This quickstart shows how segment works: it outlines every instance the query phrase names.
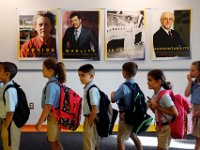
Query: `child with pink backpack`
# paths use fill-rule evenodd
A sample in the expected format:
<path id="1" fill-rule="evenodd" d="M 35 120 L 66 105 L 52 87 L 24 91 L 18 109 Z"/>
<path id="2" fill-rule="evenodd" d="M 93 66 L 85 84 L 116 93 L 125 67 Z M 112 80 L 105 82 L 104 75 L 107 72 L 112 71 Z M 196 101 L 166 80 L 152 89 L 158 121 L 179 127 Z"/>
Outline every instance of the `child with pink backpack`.
<path id="1" fill-rule="evenodd" d="M 178 116 L 178 112 L 172 99 L 169 94 L 163 94 L 159 101 L 157 101 L 159 96 L 159 93 L 167 89 L 168 90 L 172 89 L 171 88 L 171 86 L 169 82 L 166 82 L 166 79 L 162 70 L 157 69 L 149 71 L 147 77 L 148 83 L 147 81 L 148 87 L 148 88 L 154 90 L 154 93 L 151 99 L 149 99 L 148 104 L 148 105 L 155 114 L 156 128 L 156 133 L 158 142 L 157 149 L 158 150 L 164 150 L 169 149 L 169 147 L 171 140 L 171 131 L 170 124 L 166 119 L 167 117 L 167 120 L 171 120 L 175 117 Z M 163 115 L 158 115 L 161 114 Z"/>

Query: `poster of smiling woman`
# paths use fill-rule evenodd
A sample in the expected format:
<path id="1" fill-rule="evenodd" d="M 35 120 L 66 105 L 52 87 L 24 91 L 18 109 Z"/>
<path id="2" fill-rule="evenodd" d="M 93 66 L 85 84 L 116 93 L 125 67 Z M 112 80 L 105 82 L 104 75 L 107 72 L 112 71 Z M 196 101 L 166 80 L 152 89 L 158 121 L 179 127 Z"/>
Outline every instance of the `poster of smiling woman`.
<path id="1" fill-rule="evenodd" d="M 145 15 L 144 10 L 125 10 L 127 11 L 121 10 L 107 10 L 106 15 L 106 19 L 107 19 L 105 27 L 106 39 L 105 44 L 106 42 L 105 47 L 106 59 L 109 60 L 144 60 L 145 58 Z"/>
<path id="2" fill-rule="evenodd" d="M 190 59 L 191 57 L 190 37 L 190 33 L 191 27 L 190 29 L 191 23 L 191 10 L 188 9 L 178 10 L 153 9 L 152 12 L 152 47 L 151 56 L 153 60 L 157 60 L 178 59 Z"/>
<path id="3" fill-rule="evenodd" d="M 19 22 L 19 35 L 18 52 L 18 56 L 20 60 L 39 60 L 43 59 L 47 57 L 53 57 L 57 58 L 56 29 L 56 10 L 51 11 L 47 10 L 29 11 L 18 10 Z"/>

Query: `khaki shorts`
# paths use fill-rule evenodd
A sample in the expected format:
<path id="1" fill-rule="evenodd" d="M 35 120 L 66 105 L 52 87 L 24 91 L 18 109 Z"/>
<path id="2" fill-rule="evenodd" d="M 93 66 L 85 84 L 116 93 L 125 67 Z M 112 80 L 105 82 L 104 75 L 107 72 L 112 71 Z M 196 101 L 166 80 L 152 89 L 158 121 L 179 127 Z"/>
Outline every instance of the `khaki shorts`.
<path id="1" fill-rule="evenodd" d="M 56 118 L 54 117 L 52 112 L 50 112 L 49 116 L 48 114 L 47 123 L 47 137 L 49 142 L 55 142 L 60 140 L 60 137 L 61 129 L 58 124 Z"/>
<path id="2" fill-rule="evenodd" d="M 194 117 L 193 120 L 193 126 L 192 135 L 198 138 L 200 138 L 200 129 L 199 131 L 200 127 L 200 117 Z M 192 108 L 194 114 L 196 111 L 200 111 L 200 105 L 193 105 Z"/>
<path id="3" fill-rule="evenodd" d="M 164 149 L 169 149 L 169 147 L 171 140 L 171 129 L 169 125 L 162 126 L 159 130 L 158 124 L 156 127 L 156 132 L 158 143 L 158 147 Z"/>
<path id="4" fill-rule="evenodd" d="M 124 119 L 125 113 L 120 113 L 119 119 L 118 130 L 118 134 L 117 138 L 118 142 L 120 139 L 121 141 L 128 140 L 129 137 L 131 137 L 131 139 L 135 139 L 137 136 L 136 134 L 132 132 L 133 128 L 133 126 L 129 125 L 127 125 L 124 121 Z"/>

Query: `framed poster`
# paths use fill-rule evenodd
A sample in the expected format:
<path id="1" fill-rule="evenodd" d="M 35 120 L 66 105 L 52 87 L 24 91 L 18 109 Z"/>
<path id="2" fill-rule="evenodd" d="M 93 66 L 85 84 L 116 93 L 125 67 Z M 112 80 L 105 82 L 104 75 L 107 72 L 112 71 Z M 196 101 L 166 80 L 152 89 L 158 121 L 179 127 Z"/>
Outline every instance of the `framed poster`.
<path id="1" fill-rule="evenodd" d="M 153 10 L 152 11 L 152 41 L 151 56 L 152 60 L 158 60 L 177 59 L 190 59 L 191 57 L 190 35 L 191 27 L 191 10 L 163 10 L 155 9 Z"/>
<path id="2" fill-rule="evenodd" d="M 145 58 L 145 33 L 146 35 L 145 28 L 145 11 L 143 10 L 139 10 L 135 11 L 135 10 L 130 11 L 118 10 L 107 10 L 105 16 L 106 14 L 105 34 L 105 52 L 106 56 L 105 56 L 107 60 L 144 60 Z"/>
<path id="3" fill-rule="evenodd" d="M 57 44 L 56 39 L 57 35 L 56 28 L 57 30 L 56 22 L 57 16 L 56 18 L 57 11 L 55 10 L 42 10 L 32 11 L 18 10 L 19 23 L 18 30 L 19 28 L 18 52 L 18 56 L 19 60 L 41 60 L 47 57 L 53 57 L 57 58 Z"/>
<path id="4" fill-rule="evenodd" d="M 67 60 L 96 60 L 96 61 L 100 60 L 100 54 L 99 49 L 100 51 L 99 40 L 99 21 L 100 11 L 98 10 L 69 10 L 63 9 L 61 10 L 62 24 L 62 41 L 61 48 L 62 46 L 61 58 Z"/>

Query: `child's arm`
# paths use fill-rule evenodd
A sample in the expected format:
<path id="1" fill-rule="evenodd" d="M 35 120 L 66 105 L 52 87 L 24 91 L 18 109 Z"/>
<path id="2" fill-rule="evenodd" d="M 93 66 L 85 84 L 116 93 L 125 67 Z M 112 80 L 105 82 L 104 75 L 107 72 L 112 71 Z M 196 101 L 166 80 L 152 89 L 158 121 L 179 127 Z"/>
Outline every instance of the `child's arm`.
<path id="1" fill-rule="evenodd" d="M 89 125 L 92 125 L 94 121 L 94 120 L 96 117 L 97 112 L 97 108 L 96 105 L 92 105 L 92 110 L 91 110 L 88 120 L 89 118 Z"/>
<path id="2" fill-rule="evenodd" d="M 6 128 L 8 128 L 12 120 L 13 116 L 14 113 L 12 112 L 7 112 L 6 115 L 6 124 L 5 122 Z"/>
<path id="3" fill-rule="evenodd" d="M 189 74 L 187 75 L 188 83 L 185 90 L 185 95 L 186 97 L 190 96 L 192 84 L 192 79 L 190 75 Z"/>
<path id="4" fill-rule="evenodd" d="M 154 105 L 156 106 L 152 106 L 159 111 L 164 113 L 175 117 L 178 116 L 178 112 L 175 106 L 170 106 L 168 109 L 163 107 L 159 105 Z"/>
<path id="5" fill-rule="evenodd" d="M 53 107 L 49 104 L 45 104 L 43 110 L 37 123 L 35 126 L 36 130 L 40 131 L 39 130 L 41 129 L 42 125 L 42 124 L 47 117 L 50 111 L 51 111 L 51 107 Z"/>

